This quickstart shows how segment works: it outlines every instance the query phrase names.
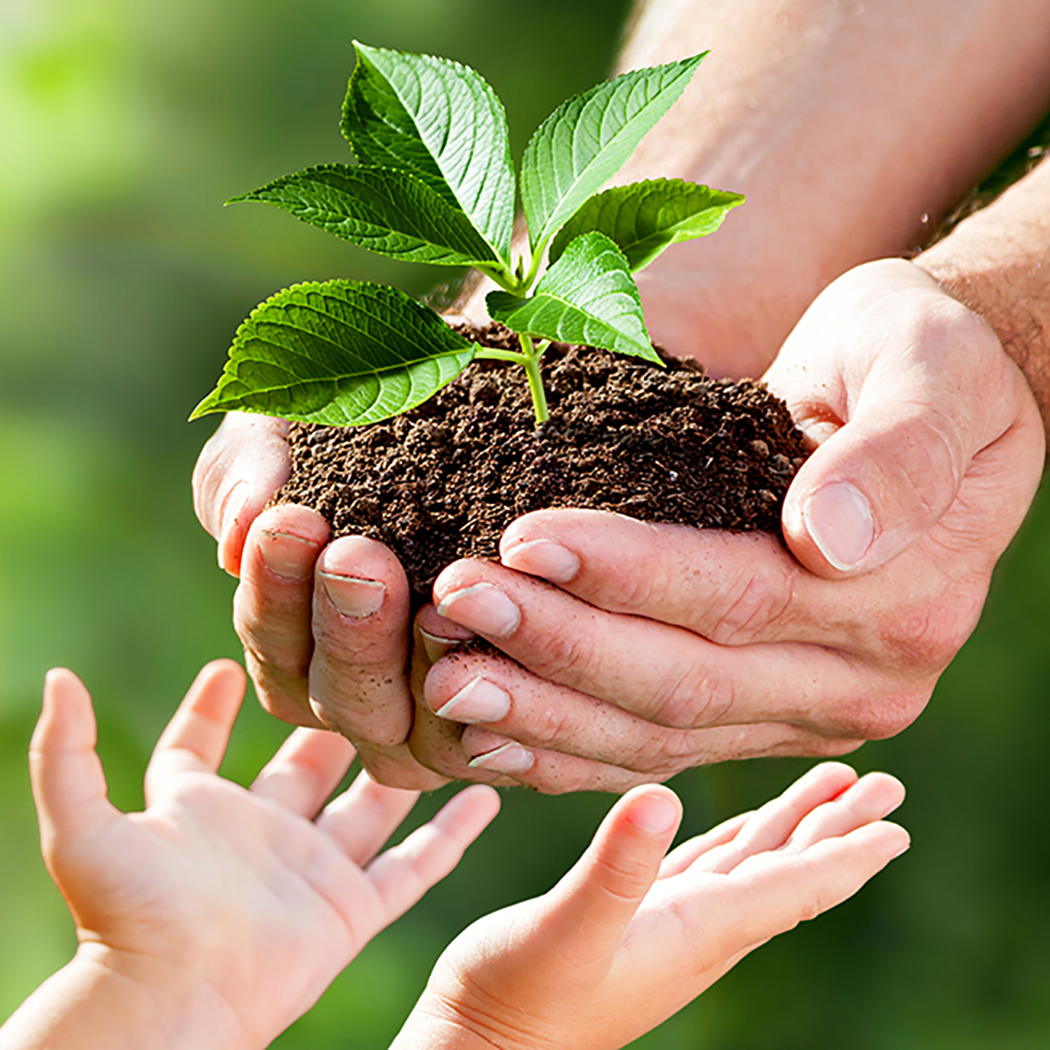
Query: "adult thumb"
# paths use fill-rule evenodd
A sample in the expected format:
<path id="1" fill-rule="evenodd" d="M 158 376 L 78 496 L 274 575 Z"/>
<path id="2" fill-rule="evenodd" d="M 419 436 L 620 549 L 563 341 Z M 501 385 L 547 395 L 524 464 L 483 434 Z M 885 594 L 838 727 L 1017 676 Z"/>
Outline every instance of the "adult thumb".
<path id="1" fill-rule="evenodd" d="M 634 788 L 611 809 L 580 861 L 549 894 L 544 919 L 548 934 L 558 943 L 561 956 L 583 963 L 592 962 L 611 953 L 640 905 L 658 877 L 661 864 L 683 816 L 681 802 L 671 790 L 655 784 Z"/>
<path id="2" fill-rule="evenodd" d="M 845 400 L 849 403 L 848 419 L 823 442 L 801 468 L 786 496 L 782 519 L 785 537 L 794 555 L 815 574 L 833 578 L 871 572 L 923 537 L 954 504 L 974 457 L 1002 436 L 1021 412 L 1021 380 L 988 327 L 971 315 L 957 322 L 928 325 L 917 342 L 878 356 Z M 956 311 L 970 313 L 952 302 Z"/>

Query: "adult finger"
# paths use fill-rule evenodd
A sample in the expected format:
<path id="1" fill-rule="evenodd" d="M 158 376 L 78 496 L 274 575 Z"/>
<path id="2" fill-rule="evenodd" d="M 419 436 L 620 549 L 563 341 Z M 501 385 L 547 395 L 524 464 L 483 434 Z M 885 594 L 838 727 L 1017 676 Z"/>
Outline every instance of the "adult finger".
<path id="1" fill-rule="evenodd" d="M 730 872 L 751 855 L 779 849 L 785 843 L 804 816 L 819 806 L 839 796 L 857 781 L 857 773 L 850 767 L 838 762 L 827 762 L 814 767 L 791 785 L 777 798 L 765 804 L 753 814 L 732 841 L 712 849 L 698 858 L 690 870 L 718 873 Z"/>
<path id="2" fill-rule="evenodd" d="M 783 512 L 785 534 L 792 551 L 812 572 L 831 577 L 867 572 L 883 564 L 928 532 L 955 501 L 972 458 L 999 438 L 1016 422 L 1032 395 L 1020 371 L 1008 360 L 990 325 L 946 294 L 921 269 L 901 260 L 884 260 L 854 269 L 827 289 L 798 323 L 766 377 L 771 389 L 806 415 L 841 421 L 801 468 L 788 493 Z M 869 353 L 832 356 L 825 371 L 837 378 L 815 403 L 812 382 L 814 352 L 835 355 L 836 341 L 827 332 L 848 332 L 863 330 Z"/>
<path id="3" fill-rule="evenodd" d="M 606 611 L 634 615 L 686 628 L 720 644 L 735 645 L 762 642 L 809 642 L 846 647 L 859 645 L 871 634 L 862 581 L 832 585 L 805 571 L 775 537 L 764 533 L 738 534 L 678 525 L 648 523 L 620 515 L 591 510 L 557 509 L 532 512 L 514 521 L 500 539 L 500 558 L 505 567 L 555 583 L 558 588 Z"/>
<path id="4" fill-rule="evenodd" d="M 320 810 L 347 772 L 355 756 L 354 748 L 348 740 L 338 734 L 322 730 L 296 729 L 257 776 L 251 787 L 252 793 L 275 802 L 290 811 L 312 819 Z"/>
<path id="5" fill-rule="evenodd" d="M 439 615 L 434 604 L 428 603 L 421 607 L 415 618 L 414 627 L 418 637 L 414 641 L 421 646 L 429 663 L 433 664 L 452 651 L 475 637 L 473 632 L 452 621 Z"/>
<path id="6" fill-rule="evenodd" d="M 244 670 L 232 660 L 221 659 L 210 662 L 199 672 L 175 714 L 163 732 L 153 752 L 145 777 L 145 793 L 147 805 L 151 805 L 172 784 L 172 778 L 188 772 L 216 774 L 226 752 L 234 722 L 243 700 L 246 682 Z"/>
<path id="7" fill-rule="evenodd" d="M 44 856 L 50 866 L 54 850 L 78 834 L 94 831 L 119 818 L 122 814 L 109 802 L 106 778 L 96 749 L 97 728 L 90 696 L 78 678 L 67 669 L 51 669 L 45 680 L 42 711 L 30 743 L 29 762 L 32 788 L 38 814 Z"/>
<path id="8" fill-rule="evenodd" d="M 499 795 L 492 789 L 479 784 L 462 791 L 446 804 L 432 820 L 414 831 L 400 844 L 382 854 L 368 866 L 367 873 L 382 902 L 382 925 L 387 925 L 416 903 L 430 887 L 450 873 L 458 863 L 467 847 L 495 817 L 500 805 Z"/>
<path id="9" fill-rule="evenodd" d="M 767 722 L 795 723 L 834 736 L 857 736 L 846 717 L 856 712 L 859 669 L 849 655 L 818 645 L 754 644 L 742 658 L 740 649 L 717 645 L 684 629 L 636 617 L 607 613 L 534 579 L 485 561 L 462 560 L 446 568 L 433 585 L 439 613 L 481 634 L 535 674 L 619 706 L 648 720 L 675 729 Z M 884 675 L 865 667 L 867 691 Z M 888 681 L 883 688 L 892 691 L 897 683 Z"/>
<path id="10" fill-rule="evenodd" d="M 195 511 L 202 525 L 218 542 L 218 564 L 235 576 L 239 575 L 242 551 L 251 524 L 273 495 L 287 480 L 291 467 L 286 437 L 288 421 L 253 414 L 231 413 L 226 415 L 216 432 L 203 448 L 194 470 L 192 484 Z"/>
<path id="11" fill-rule="evenodd" d="M 882 819 L 898 808 L 904 800 L 905 789 L 899 780 L 884 773 L 872 773 L 864 776 L 835 799 L 820 806 L 805 816 L 782 848 L 800 853 L 822 839 L 844 836 L 856 828 Z"/>
<path id="12" fill-rule="evenodd" d="M 337 841 L 344 852 L 356 864 L 363 867 L 375 856 L 412 809 L 419 796 L 419 792 L 386 787 L 379 784 L 366 772 L 361 772 L 349 788 L 326 806 L 316 821 L 318 827 Z"/>
<path id="13" fill-rule="evenodd" d="M 245 649 L 246 663 L 261 703 L 268 712 L 286 722 L 320 729 L 322 725 L 309 704 L 308 674 L 313 650 L 311 623 L 315 564 L 331 532 L 325 519 L 311 509 L 294 505 L 279 505 L 263 512 L 253 523 L 245 543 L 241 567 L 241 581 L 234 598 L 234 626 Z"/>
<path id="14" fill-rule="evenodd" d="M 428 710 L 449 721 L 480 725 L 529 749 L 544 748 L 656 776 L 669 776 L 696 765 L 757 756 L 810 754 L 822 757 L 843 753 L 859 745 L 858 741 L 829 739 L 792 724 L 762 723 L 699 729 L 676 729 L 654 724 L 617 706 L 538 677 L 509 659 L 466 652 L 453 654 L 432 666 L 423 683 L 423 695 Z M 454 747 L 460 747 L 459 734 L 449 736 Z"/>
<path id="15" fill-rule="evenodd" d="M 581 859 L 546 897 L 539 922 L 545 939 L 557 947 L 557 954 L 569 967 L 590 964 L 611 956 L 625 929 L 659 875 L 660 866 L 682 818 L 682 806 L 676 795 L 667 788 L 653 785 L 633 789 L 613 806 Z"/>
<path id="16" fill-rule="evenodd" d="M 357 741 L 387 746 L 404 744 L 411 730 L 413 705 L 406 676 L 409 651 L 410 596 L 407 579 L 395 555 L 383 544 L 357 535 L 333 540 L 316 564 L 311 631 L 315 646 L 309 674 L 310 704 L 321 722 Z"/>

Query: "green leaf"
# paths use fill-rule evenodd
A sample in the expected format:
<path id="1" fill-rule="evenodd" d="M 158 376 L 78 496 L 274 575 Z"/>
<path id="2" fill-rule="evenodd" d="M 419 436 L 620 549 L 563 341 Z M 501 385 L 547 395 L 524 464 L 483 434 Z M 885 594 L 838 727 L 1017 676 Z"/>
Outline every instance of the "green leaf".
<path id="1" fill-rule="evenodd" d="M 362 425 L 394 416 L 424 402 L 468 366 L 478 348 L 448 327 L 436 313 L 399 290 L 365 282 L 334 280 L 322 283 L 304 283 L 282 290 L 258 306 L 237 330 L 227 364 L 216 388 L 193 412 L 191 419 L 213 412 L 237 410 L 267 414 L 295 420 L 341 426 Z"/>
<path id="2" fill-rule="evenodd" d="M 504 108 L 489 85 L 476 72 L 451 60 L 368 47 L 356 42 L 357 64 L 351 77 L 343 110 L 342 131 L 361 164 L 407 170 L 424 181 L 451 204 L 460 207 L 502 260 L 509 263 L 510 244 L 514 215 L 514 177 Z"/>
<path id="3" fill-rule="evenodd" d="M 718 229 L 729 210 L 744 202 L 742 195 L 680 180 L 656 179 L 612 188 L 589 198 L 557 233 L 550 247 L 550 262 L 556 262 L 571 241 L 581 234 L 594 230 L 604 233 L 614 241 L 625 255 L 631 270 L 636 272 L 644 268 L 672 244 L 704 236 Z"/>
<path id="4" fill-rule="evenodd" d="M 621 167 L 647 132 L 660 120 L 686 87 L 706 52 L 671 64 L 631 71 L 567 100 L 552 113 L 537 130 L 527 146 L 522 163 L 521 186 L 523 203 L 533 249 L 540 250 L 567 219 Z"/>
<path id="5" fill-rule="evenodd" d="M 598 347 L 619 353 L 642 357 L 659 364 L 664 364 L 651 344 L 644 322 L 639 292 L 629 271 L 625 257 L 616 244 L 602 233 L 590 232 L 575 239 L 540 281 L 532 298 L 520 298 L 499 290 L 488 294 L 487 303 L 490 316 L 516 332 L 566 343 Z"/>
<path id="6" fill-rule="evenodd" d="M 371 167 L 351 167 L 333 164 L 314 167 L 279 179 L 230 201 L 266 202 L 291 213 L 303 221 L 374 252 L 397 259 L 443 265 L 476 265 L 496 262 L 495 254 L 459 207 L 451 205 L 423 181 L 407 172 Z"/>

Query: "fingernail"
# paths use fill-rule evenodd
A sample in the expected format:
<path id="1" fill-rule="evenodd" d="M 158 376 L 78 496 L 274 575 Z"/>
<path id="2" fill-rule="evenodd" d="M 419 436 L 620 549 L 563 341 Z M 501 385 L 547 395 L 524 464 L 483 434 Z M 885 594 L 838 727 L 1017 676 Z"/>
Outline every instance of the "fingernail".
<path id="1" fill-rule="evenodd" d="M 875 522 L 869 503 L 860 491 L 847 482 L 833 482 L 822 487 L 810 495 L 804 504 L 803 517 L 810 536 L 829 563 L 837 569 L 848 570 L 856 566 L 872 544 L 875 534 Z"/>
<path id="2" fill-rule="evenodd" d="M 628 818 L 635 826 L 650 834 L 664 834 L 675 824 L 678 817 L 678 809 L 669 798 L 658 796 L 645 796 L 629 807 Z"/>
<path id="3" fill-rule="evenodd" d="M 911 845 L 910 839 L 909 842 L 905 845 L 891 857 L 891 860 L 895 859 L 900 856 L 907 852 L 910 849 Z"/>
<path id="4" fill-rule="evenodd" d="M 217 556 L 220 567 L 224 567 L 224 558 L 225 542 L 230 531 L 234 526 L 238 518 L 244 510 L 252 495 L 252 487 L 247 481 L 238 481 L 229 491 L 223 501 L 220 513 L 220 523 Z"/>
<path id="5" fill-rule="evenodd" d="M 490 723 L 500 721 L 509 713 L 511 704 L 510 696 L 503 690 L 481 676 L 477 676 L 435 712 L 439 717 L 465 723 Z"/>
<path id="6" fill-rule="evenodd" d="M 259 536 L 258 545 L 261 557 L 270 571 L 280 577 L 291 580 L 304 580 L 311 574 L 319 548 L 318 544 L 290 533 L 272 530 L 263 530 Z"/>
<path id="7" fill-rule="evenodd" d="M 485 582 L 449 593 L 437 606 L 437 612 L 483 635 L 501 638 L 509 636 L 518 628 L 521 620 L 520 610 L 512 600 L 494 585 Z"/>
<path id="8" fill-rule="evenodd" d="M 578 575 L 581 565 L 579 557 L 570 550 L 558 543 L 544 538 L 515 545 L 501 555 L 501 561 L 507 567 L 557 583 L 569 582 Z"/>
<path id="9" fill-rule="evenodd" d="M 517 774 L 525 772 L 535 764 L 535 757 L 530 751 L 518 744 L 512 742 L 471 760 L 468 764 L 471 768 L 479 768 L 495 772 L 510 774 Z"/>
<path id="10" fill-rule="evenodd" d="M 421 640 L 429 661 L 435 663 L 459 645 L 463 644 L 464 640 L 439 636 L 419 628 Z"/>
<path id="11" fill-rule="evenodd" d="M 381 582 L 374 580 L 334 574 L 320 571 L 318 575 L 332 604 L 343 615 L 358 619 L 365 618 L 379 611 L 383 603 L 385 595 L 385 586 Z"/>

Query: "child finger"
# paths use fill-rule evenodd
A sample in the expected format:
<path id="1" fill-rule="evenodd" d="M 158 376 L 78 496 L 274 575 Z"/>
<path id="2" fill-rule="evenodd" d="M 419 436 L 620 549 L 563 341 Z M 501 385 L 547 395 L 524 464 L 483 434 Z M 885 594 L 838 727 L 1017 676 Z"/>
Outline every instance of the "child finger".
<path id="1" fill-rule="evenodd" d="M 778 853 L 752 857 L 734 872 L 717 900 L 716 920 L 725 932 L 720 941 L 728 954 L 756 946 L 768 939 L 826 911 L 850 897 L 910 844 L 908 833 L 899 826 L 886 821 L 862 826 L 842 837 L 822 840 L 801 854 Z M 711 900 L 707 896 L 695 918 L 707 924 L 713 918 Z"/>
<path id="2" fill-rule="evenodd" d="M 882 819 L 899 807 L 904 800 L 905 789 L 899 780 L 884 773 L 873 773 L 865 776 L 835 799 L 818 807 L 804 817 L 783 848 L 800 853 L 822 839 L 843 836 L 859 827 Z"/>
<path id="3" fill-rule="evenodd" d="M 548 896 L 543 918 L 544 929 L 562 956 L 588 962 L 609 955 L 659 875 L 660 865 L 681 821 L 682 807 L 676 795 L 665 786 L 649 785 L 633 789 L 611 809 L 582 858 Z"/>
<path id="4" fill-rule="evenodd" d="M 37 808 L 45 857 L 49 856 L 58 838 L 89 830 L 118 818 L 120 813 L 108 800 L 107 785 L 102 765 L 96 751 L 97 729 L 90 696 L 80 680 L 70 671 L 63 669 L 49 670 L 45 683 L 42 712 L 30 743 L 29 760 L 33 793 Z"/>
<path id="5" fill-rule="evenodd" d="M 367 868 L 367 873 L 382 902 L 382 925 L 390 923 L 420 899 L 429 888 L 452 871 L 467 848 L 496 815 L 500 804 L 499 795 L 492 787 L 475 785 L 460 792 L 428 823 L 417 829 L 400 844 L 377 857 Z"/>
<path id="6" fill-rule="evenodd" d="M 659 879 L 671 877 L 689 868 L 700 856 L 716 847 L 724 845 L 732 841 L 753 815 L 752 811 L 735 816 L 711 829 L 707 832 L 684 842 L 668 854 L 661 865 Z"/>
<path id="7" fill-rule="evenodd" d="M 338 842 L 344 853 L 358 866 L 364 866 L 375 856 L 412 809 L 419 796 L 419 792 L 386 787 L 378 783 L 366 772 L 361 772 L 348 789 L 327 805 L 315 822 L 318 827 Z"/>
<path id="8" fill-rule="evenodd" d="M 353 745 L 341 735 L 327 731 L 299 728 L 294 731 L 257 776 L 250 789 L 257 796 L 273 801 L 291 811 L 312 819 L 337 787 L 356 756 Z"/>
<path id="9" fill-rule="evenodd" d="M 730 843 L 713 849 L 699 857 L 694 864 L 704 871 L 722 873 L 730 871 L 752 854 L 779 849 L 786 841 L 804 816 L 818 806 L 835 798 L 857 781 L 857 775 L 851 767 L 835 762 L 825 762 L 808 771 L 777 798 L 767 803 L 755 812 Z"/>
<path id="10" fill-rule="evenodd" d="M 172 776 L 188 772 L 216 773 L 225 754 L 232 728 L 244 696 L 246 678 L 243 669 L 232 660 L 220 659 L 208 663 L 198 674 L 175 714 L 163 732 L 155 748 L 146 772 L 145 785 L 147 805 L 162 792 Z"/>

